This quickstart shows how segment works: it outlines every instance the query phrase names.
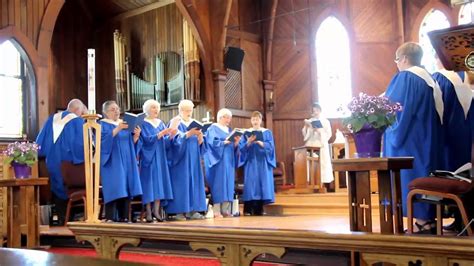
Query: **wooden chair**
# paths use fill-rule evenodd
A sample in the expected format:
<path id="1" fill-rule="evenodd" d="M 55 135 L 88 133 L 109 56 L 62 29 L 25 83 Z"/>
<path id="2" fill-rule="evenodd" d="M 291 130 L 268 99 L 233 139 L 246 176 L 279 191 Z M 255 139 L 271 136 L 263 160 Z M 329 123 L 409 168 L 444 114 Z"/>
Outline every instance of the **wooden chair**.
<path id="1" fill-rule="evenodd" d="M 277 162 L 276 166 L 273 170 L 274 181 L 275 191 L 277 190 L 277 187 L 286 185 L 286 170 L 284 162 Z"/>
<path id="2" fill-rule="evenodd" d="M 438 177 L 422 177 L 415 179 L 409 183 L 409 191 L 407 198 L 407 203 L 408 233 L 413 233 L 413 203 L 417 200 L 416 195 L 424 195 L 438 198 L 441 200 L 423 200 L 423 202 L 434 204 L 436 204 L 437 235 L 442 235 L 443 226 L 442 221 L 442 212 L 443 206 L 448 202 L 445 200 L 451 200 L 455 202 L 460 212 L 464 226 L 468 225 L 469 219 L 461 197 L 473 189 L 473 184 L 466 182 L 444 178 Z M 471 226 L 467 227 L 467 235 L 472 236 L 473 234 Z"/>
<path id="3" fill-rule="evenodd" d="M 85 176 L 85 169 L 84 164 L 72 164 L 71 162 L 63 161 L 61 164 L 61 172 L 64 179 L 64 184 L 66 188 L 69 199 L 67 204 L 66 213 L 64 224 L 66 224 L 70 219 L 70 214 L 73 204 L 78 202 L 83 205 L 84 211 L 84 219 L 87 220 L 86 213 L 86 199 Z"/>

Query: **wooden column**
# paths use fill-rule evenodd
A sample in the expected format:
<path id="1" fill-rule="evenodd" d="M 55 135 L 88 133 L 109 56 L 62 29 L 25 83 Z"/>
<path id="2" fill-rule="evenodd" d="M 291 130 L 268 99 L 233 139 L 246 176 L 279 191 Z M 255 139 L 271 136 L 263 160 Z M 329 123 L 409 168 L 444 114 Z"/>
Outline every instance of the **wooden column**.
<path id="1" fill-rule="evenodd" d="M 274 102 L 274 90 L 276 83 L 276 81 L 270 80 L 263 80 L 264 92 L 265 115 L 265 127 L 271 130 L 273 130 L 273 111 L 275 103 Z"/>
<path id="2" fill-rule="evenodd" d="M 219 70 L 217 69 L 212 71 L 213 77 L 213 82 L 215 90 L 215 114 L 220 109 L 225 107 L 225 84 L 227 76 L 227 71 L 223 70 Z"/>

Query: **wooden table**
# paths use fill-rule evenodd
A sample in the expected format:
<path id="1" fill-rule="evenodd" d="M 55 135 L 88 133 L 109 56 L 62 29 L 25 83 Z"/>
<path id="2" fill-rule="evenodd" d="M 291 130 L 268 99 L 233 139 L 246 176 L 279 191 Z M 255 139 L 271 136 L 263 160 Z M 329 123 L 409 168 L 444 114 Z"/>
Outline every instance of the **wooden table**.
<path id="1" fill-rule="evenodd" d="M 30 266 L 31 265 L 48 265 L 67 266 L 76 265 L 99 266 L 121 266 L 130 265 L 128 266 L 137 265 L 150 265 L 146 264 L 123 261 L 78 256 L 64 255 L 51 253 L 44 251 L 22 249 L 0 248 L 0 265 Z"/>
<path id="2" fill-rule="evenodd" d="M 7 187 L 7 247 L 21 247 L 21 234 L 24 233 L 27 238 L 27 243 L 26 247 L 30 248 L 39 247 L 39 187 L 48 184 L 48 178 L 28 178 L 26 179 L 4 179 L 0 180 L 0 187 Z M 22 232 L 21 227 L 22 223 L 26 225 L 25 232 Z"/>
<path id="3" fill-rule="evenodd" d="M 373 170 L 378 172 L 378 183 L 380 210 L 380 223 L 381 233 L 388 234 L 397 234 L 403 232 L 403 225 L 400 178 L 400 169 L 411 169 L 413 165 L 413 157 L 387 157 L 385 158 L 366 158 L 340 159 L 332 161 L 334 170 L 339 171 L 348 171 L 349 175 L 348 177 L 350 226 L 351 231 L 357 231 L 372 232 L 372 220 L 371 216 L 372 210 L 371 200 L 370 177 L 369 171 Z"/>
<path id="4" fill-rule="evenodd" d="M 295 188 L 290 190 L 289 192 L 300 193 L 325 193 L 326 189 L 321 181 L 321 176 L 319 156 L 320 154 L 320 147 L 306 146 L 300 147 L 293 147 L 294 157 L 294 178 Z M 309 183 L 307 182 L 309 177 Z"/>

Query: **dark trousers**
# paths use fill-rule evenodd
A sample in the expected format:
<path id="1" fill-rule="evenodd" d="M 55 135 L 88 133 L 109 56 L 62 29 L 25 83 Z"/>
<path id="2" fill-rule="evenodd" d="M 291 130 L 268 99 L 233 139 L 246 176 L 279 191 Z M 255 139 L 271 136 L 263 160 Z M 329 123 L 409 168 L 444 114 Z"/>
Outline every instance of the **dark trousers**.
<path id="1" fill-rule="evenodd" d="M 128 198 L 121 198 L 116 200 L 115 200 L 105 204 L 105 219 L 107 220 L 120 221 L 124 221 L 129 219 L 129 213 L 130 199 Z"/>
<path id="2" fill-rule="evenodd" d="M 257 215 L 262 215 L 263 213 L 263 201 L 261 200 L 252 200 L 250 201 L 245 201 L 244 204 L 244 214 Z"/>

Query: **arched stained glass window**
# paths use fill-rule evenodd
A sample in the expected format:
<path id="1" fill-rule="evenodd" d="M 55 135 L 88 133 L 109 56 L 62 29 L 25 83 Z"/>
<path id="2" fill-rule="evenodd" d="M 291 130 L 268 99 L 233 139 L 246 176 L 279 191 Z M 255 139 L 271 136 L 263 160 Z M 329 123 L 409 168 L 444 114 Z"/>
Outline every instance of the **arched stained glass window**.
<path id="1" fill-rule="evenodd" d="M 349 36 L 343 24 L 334 16 L 328 16 L 321 24 L 316 34 L 315 43 L 316 51 L 318 100 L 322 107 L 325 116 L 331 118 L 341 117 L 342 115 L 338 108 L 342 106 L 345 107 L 352 97 L 350 50 Z"/>
<path id="2" fill-rule="evenodd" d="M 436 64 L 435 55 L 436 53 L 432 46 L 429 38 L 427 33 L 434 30 L 442 29 L 450 27 L 450 24 L 445 14 L 439 10 L 435 9 L 431 9 L 424 18 L 421 25 L 419 32 L 419 42 L 423 49 L 423 55 L 422 64 L 431 74 L 438 70 Z"/>
<path id="3" fill-rule="evenodd" d="M 2 95 L 0 98 L 0 138 L 21 138 L 24 132 L 23 124 L 24 126 L 23 99 L 23 88 L 24 66 L 20 53 L 11 41 L 6 41 L 0 44 L 0 95 Z"/>

